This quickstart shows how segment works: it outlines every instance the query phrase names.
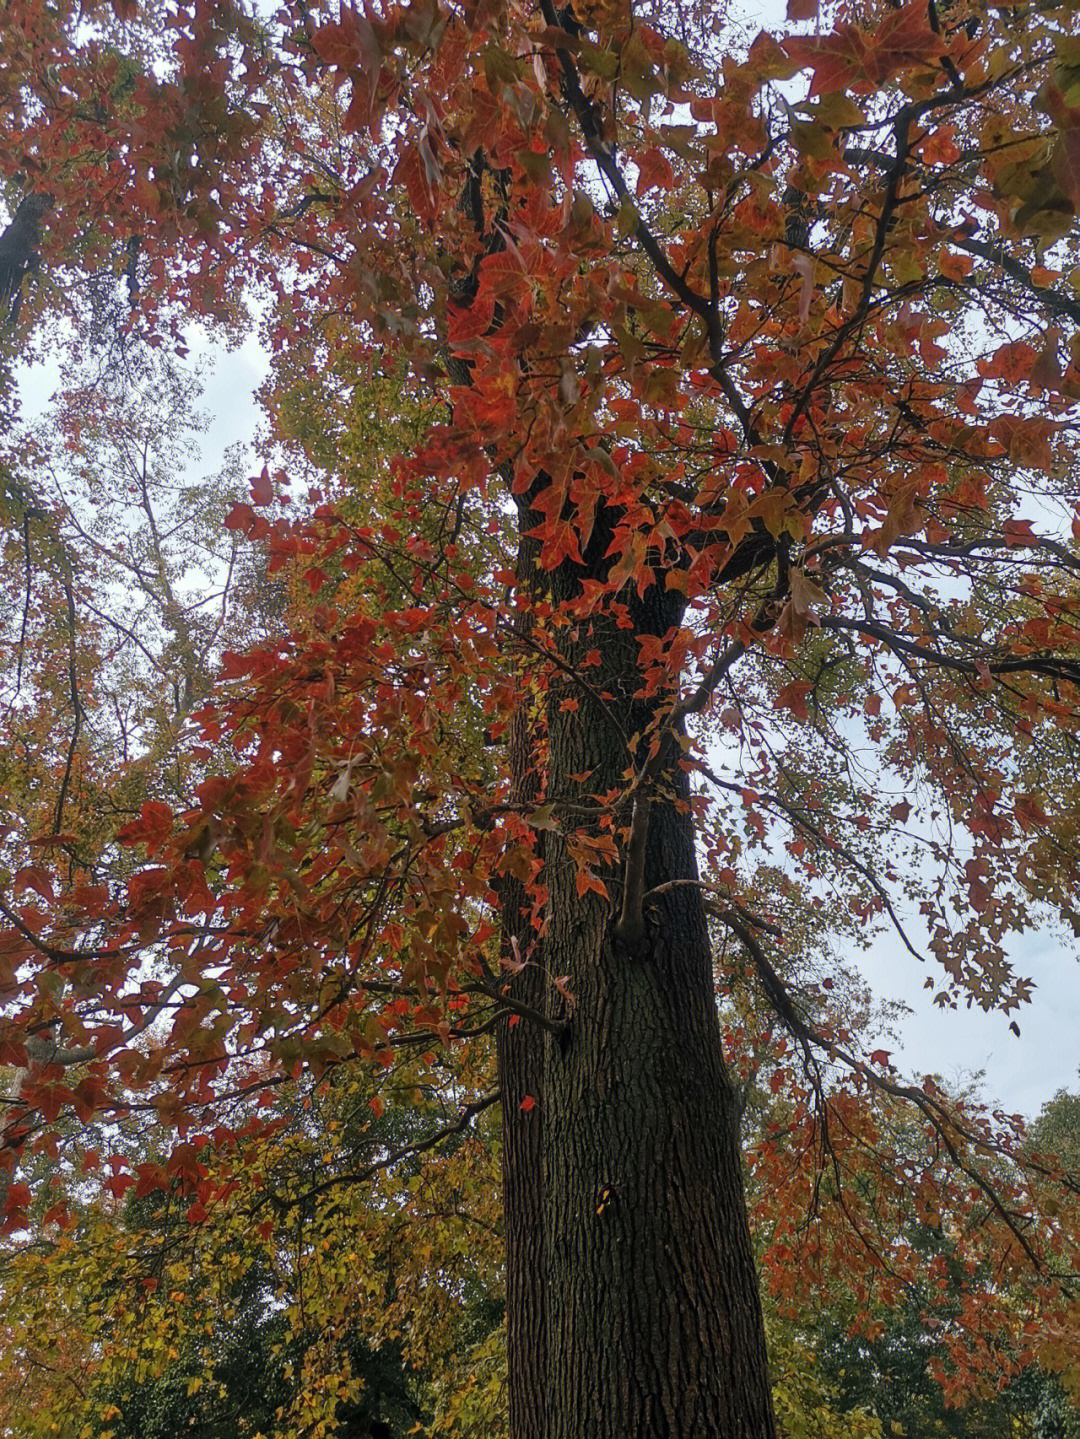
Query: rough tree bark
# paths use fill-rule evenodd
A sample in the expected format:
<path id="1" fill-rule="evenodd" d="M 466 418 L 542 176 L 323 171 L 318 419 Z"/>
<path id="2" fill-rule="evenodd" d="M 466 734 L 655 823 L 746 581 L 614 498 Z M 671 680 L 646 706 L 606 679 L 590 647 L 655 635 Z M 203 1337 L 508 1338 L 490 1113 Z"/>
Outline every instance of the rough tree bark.
<path id="1" fill-rule="evenodd" d="M 10 222 L 0 234 L 0 305 L 7 304 L 11 321 L 17 320 L 23 278 L 36 267 L 41 236 L 41 222 L 52 203 L 52 197 L 35 192 L 24 196 Z"/>
<path id="2" fill-rule="evenodd" d="M 542 962 L 547 976 L 567 975 L 576 1001 L 562 1037 L 515 1025 L 538 1107 L 524 1115 L 515 1107 L 516 1089 L 504 1089 L 508 1149 L 506 1190 L 512 1439 L 772 1439 L 774 1432 L 761 1312 L 744 1196 L 733 1091 L 723 1061 L 708 933 L 701 893 L 691 884 L 670 889 L 648 906 L 644 939 L 628 947 L 616 934 L 623 876 L 614 865 L 599 872 L 611 897 L 578 893 L 577 865 L 562 834 L 546 838 L 544 879 L 550 893 Z M 583 621 L 562 657 L 577 666 L 589 650 L 599 650 L 601 665 L 580 670 L 602 703 L 569 681 L 552 684 L 548 696 L 546 800 L 579 805 L 628 785 L 627 736 L 647 730 L 659 700 L 639 701 L 638 633 L 663 634 L 680 616 L 678 596 L 654 591 L 627 598 L 633 625 L 622 629 L 609 615 Z M 688 784 L 675 742 L 652 795 L 644 865 L 645 888 L 697 877 Z M 566 566 L 552 578 L 555 599 L 570 598 L 585 576 L 601 576 L 611 529 L 601 524 L 581 567 Z M 524 746 L 511 752 L 514 765 L 534 762 Z M 538 1364 L 546 1377 L 543 1400 L 538 1396 Z M 542 1214 L 542 1233 L 522 1234 Z M 563 1001 L 548 992 L 552 1014 Z"/>

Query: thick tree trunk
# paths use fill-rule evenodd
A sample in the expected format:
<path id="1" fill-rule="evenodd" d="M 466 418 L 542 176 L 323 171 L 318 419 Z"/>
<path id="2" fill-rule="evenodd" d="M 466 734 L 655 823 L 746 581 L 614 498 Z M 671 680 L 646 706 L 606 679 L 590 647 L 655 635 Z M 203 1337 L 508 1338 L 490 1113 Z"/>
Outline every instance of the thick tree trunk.
<path id="1" fill-rule="evenodd" d="M 509 1268 L 530 1263 L 532 1251 L 520 1235 L 523 1216 L 542 1215 L 543 1300 L 535 1300 L 536 1274 L 508 1276 L 512 1294 L 533 1288 L 535 1302 L 542 1305 L 535 1338 L 546 1337 L 546 1401 L 532 1399 L 528 1417 L 522 1375 L 511 1372 L 511 1393 L 516 1396 L 512 1439 L 772 1439 L 774 1432 L 760 1305 L 742 1184 L 734 1100 L 722 1056 L 711 956 L 701 893 L 690 884 L 671 889 L 649 908 L 647 943 L 629 954 L 613 937 L 622 875 L 615 866 L 597 870 L 611 893 L 578 895 L 577 862 L 562 834 L 547 834 L 544 877 L 550 891 L 543 963 L 549 977 L 564 976 L 576 999 L 565 1036 L 528 1040 L 547 1054 L 532 1139 L 540 1140 L 542 1181 L 530 1149 L 528 1177 L 535 1182 L 506 1188 Z M 600 650 L 601 668 L 581 671 L 607 698 L 606 711 L 570 684 L 552 686 L 548 707 L 548 799 L 586 805 L 597 795 L 618 793 L 632 762 L 612 715 L 626 734 L 642 730 L 651 709 L 633 698 L 640 685 L 635 633 L 663 633 L 678 614 L 666 596 L 636 607 L 634 629 L 619 629 L 610 618 L 583 623 L 565 658 L 578 662 L 588 650 Z M 651 808 L 645 887 L 697 877 L 686 775 L 677 767 L 678 746 Z M 512 1170 L 526 1151 L 519 1134 Z"/>
<path id="2" fill-rule="evenodd" d="M 631 957 L 611 942 L 611 908 L 597 897 L 577 898 L 572 863 L 550 870 L 552 929 L 547 950 L 550 966 L 571 974 L 577 1004 L 566 1043 L 551 1045 L 544 1093 L 545 1225 L 549 1389 L 546 1439 L 767 1439 L 774 1433 L 758 1290 L 747 1219 L 732 1093 L 722 1060 L 707 934 L 700 896 L 690 888 L 673 891 L 658 905 L 645 952 Z M 694 875 L 691 822 L 667 802 L 653 809 L 646 875 L 648 885 Z M 577 769 L 599 760 L 594 746 L 583 743 Z"/>

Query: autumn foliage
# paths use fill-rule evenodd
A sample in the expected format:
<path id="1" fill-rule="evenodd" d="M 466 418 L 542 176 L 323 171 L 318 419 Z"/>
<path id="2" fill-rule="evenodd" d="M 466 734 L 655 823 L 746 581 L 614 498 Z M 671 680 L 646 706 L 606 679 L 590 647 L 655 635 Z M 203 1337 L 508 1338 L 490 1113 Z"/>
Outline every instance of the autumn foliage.
<path id="1" fill-rule="evenodd" d="M 1044 925 L 1069 949 L 1080 926 L 1075 750 L 1080 708 L 1080 524 L 1075 453 L 1080 381 L 1080 30 L 1071 4 L 986 10 L 961 0 L 804 5 L 753 37 L 735 6 L 605 0 L 383 4 L 13 4 L 0 29 L 0 163 L 11 222 L 0 243 L 11 361 L 91 353 L 129 389 L 76 375 L 55 421 L 63 449 L 46 484 L 42 445 L 9 407 L 2 436 L 9 578 L 4 631 L 13 803 L 4 811 L 0 1003 L 4 1231 L 34 1266 L 86 1259 L 86 1198 L 181 1205 L 185 1226 L 254 1233 L 269 1265 L 309 1194 L 387 1183 L 447 1141 L 470 1203 L 501 1144 L 505 1226 L 510 1430 L 515 1439 L 775 1434 L 738 1145 L 745 1140 L 755 1243 L 774 1325 L 835 1301 L 867 1335 L 916 1287 L 940 1338 L 930 1365 L 951 1403 L 989 1393 L 1003 1376 L 1076 1365 L 1076 1174 L 1026 1139 L 1022 1122 L 898 1073 L 878 1043 L 846 952 L 890 938 L 938 1002 L 1021 1014 L 1031 986 L 1009 958 L 1013 938 Z M 241 596 L 192 621 L 182 552 L 161 539 L 156 471 L 135 465 L 131 516 L 89 521 L 136 430 L 107 416 L 141 394 L 178 394 L 169 367 L 199 324 L 226 338 L 256 328 L 270 357 L 260 473 L 172 503 L 211 586 L 247 565 Z M 323 1178 L 293 1158 L 350 1083 L 372 1116 L 362 1158 L 329 1142 Z M 282 1433 L 337 1423 L 343 1351 L 328 1340 Z M 421 1323 L 417 1341 L 463 1424 L 462 1378 Z M 368 1273 L 383 1273 L 383 1224 L 398 1192 L 365 1210 Z M 159 1272 L 126 1255 L 124 1290 L 154 1310 Z M 150 643 L 114 607 L 119 584 L 157 617 Z M 341 1340 L 354 1277 L 335 1270 L 327 1333 Z M 63 1362 L 92 1370 L 109 1345 L 91 1328 Z M 388 1106 L 410 1105 L 408 1134 L 379 1130 Z M 410 1324 L 397 1309 L 371 1336 L 398 1341 Z M 456 1263 L 441 1229 L 428 1269 Z M 134 1298 L 109 1334 L 130 1345 Z M 499 1102 L 499 1134 L 467 1138 Z"/>

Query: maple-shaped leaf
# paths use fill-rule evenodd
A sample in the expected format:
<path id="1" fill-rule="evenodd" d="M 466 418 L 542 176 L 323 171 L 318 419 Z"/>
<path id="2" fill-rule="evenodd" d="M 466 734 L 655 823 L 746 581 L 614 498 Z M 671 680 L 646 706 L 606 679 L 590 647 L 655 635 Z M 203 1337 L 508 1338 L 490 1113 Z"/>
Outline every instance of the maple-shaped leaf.
<path id="1" fill-rule="evenodd" d="M 173 831 L 173 815 L 169 806 L 159 801 L 145 801 L 141 807 L 139 818 L 117 831 L 117 839 L 122 843 L 129 844 L 144 842 L 147 846 L 148 852 L 154 854 L 163 844 Z"/>
<path id="2" fill-rule="evenodd" d="M 813 613 L 816 605 L 827 604 L 828 598 L 824 591 L 800 569 L 792 569 L 790 576 L 791 593 L 793 605 L 797 613 L 804 616 Z"/>
<path id="3" fill-rule="evenodd" d="M 1006 545 L 1011 548 L 1020 548 L 1036 545 L 1038 541 L 1038 536 L 1034 530 L 1032 521 L 1024 519 L 1009 519 L 1002 525 L 1002 535 Z"/>
<path id="4" fill-rule="evenodd" d="M 842 22 L 830 35 L 789 37 L 784 43 L 785 53 L 800 67 L 811 67 L 814 71 L 814 79 L 809 92 L 811 96 L 847 89 L 863 93 L 879 87 L 904 70 L 939 63 L 947 48 L 941 37 L 930 27 L 925 0 L 911 0 L 905 6 L 889 15 L 871 33 L 852 22 Z"/>
<path id="5" fill-rule="evenodd" d="M 348 70 L 360 64 L 362 54 L 359 18 L 351 8 L 342 6 L 340 23 L 324 24 L 315 29 L 311 38 L 312 48 L 325 63 L 337 69 Z"/>
<path id="6" fill-rule="evenodd" d="M 653 147 L 641 153 L 637 160 L 638 174 L 636 192 L 639 197 L 652 188 L 659 188 L 666 191 L 675 188 L 675 176 L 670 163 L 660 149 Z"/>
<path id="7" fill-rule="evenodd" d="M 252 503 L 258 506 L 265 506 L 271 504 L 273 500 L 273 489 L 268 470 L 265 465 L 260 474 L 251 478 L 250 483 Z"/>
<path id="8" fill-rule="evenodd" d="M 605 899 L 610 898 L 607 886 L 591 871 L 584 867 L 579 867 L 576 873 L 575 882 L 578 896 L 582 897 L 591 891 L 596 893 Z"/>
<path id="9" fill-rule="evenodd" d="M 255 521 L 255 516 L 251 506 L 245 503 L 237 503 L 225 517 L 224 526 L 227 530 L 233 531 L 248 532 Z"/>
<path id="10" fill-rule="evenodd" d="M 816 687 L 810 681 L 792 681 L 783 686 L 777 691 L 774 702 L 776 708 L 787 708 L 796 718 L 803 719 L 809 718 L 806 700 Z"/>

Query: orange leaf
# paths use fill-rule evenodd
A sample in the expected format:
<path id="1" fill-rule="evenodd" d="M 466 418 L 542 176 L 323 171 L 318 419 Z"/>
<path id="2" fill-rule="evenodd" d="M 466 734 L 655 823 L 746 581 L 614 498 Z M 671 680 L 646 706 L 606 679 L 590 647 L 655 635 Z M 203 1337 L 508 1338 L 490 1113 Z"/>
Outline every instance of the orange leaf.
<path id="1" fill-rule="evenodd" d="M 806 681 L 792 681 L 780 688 L 777 692 L 774 702 L 775 708 L 787 708 L 796 718 L 807 719 L 809 715 L 806 704 L 806 699 L 814 691 L 814 683 Z"/>
<path id="2" fill-rule="evenodd" d="M 576 875 L 576 888 L 578 896 L 582 897 L 587 893 L 591 891 L 595 892 L 605 899 L 609 899 L 609 893 L 606 886 L 588 868 L 580 867 Z"/>

